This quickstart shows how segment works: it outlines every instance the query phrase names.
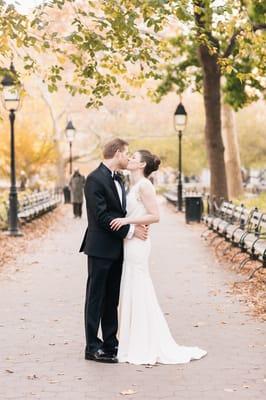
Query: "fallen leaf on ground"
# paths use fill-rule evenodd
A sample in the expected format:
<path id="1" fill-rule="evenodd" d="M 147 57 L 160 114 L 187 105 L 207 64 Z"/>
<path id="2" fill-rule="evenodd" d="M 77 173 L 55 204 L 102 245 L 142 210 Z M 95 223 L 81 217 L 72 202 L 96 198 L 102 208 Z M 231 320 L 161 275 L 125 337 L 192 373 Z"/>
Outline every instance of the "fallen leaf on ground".
<path id="1" fill-rule="evenodd" d="M 220 292 L 220 290 L 215 290 L 213 289 L 209 291 L 208 294 L 210 295 L 217 296 Z"/>
<path id="2" fill-rule="evenodd" d="M 131 389 L 126 389 L 128 390 L 124 390 L 120 392 L 120 394 L 125 395 L 130 395 L 138 393 L 137 392 Z"/>
<path id="3" fill-rule="evenodd" d="M 14 237 L 8 237 L 0 230 L 0 269 L 4 266 L 17 258 L 19 254 L 24 253 L 30 246 L 32 250 L 32 239 L 34 239 L 42 237 L 53 227 L 57 228 L 62 223 L 63 219 L 67 212 L 68 212 L 66 208 L 59 206 L 52 212 L 46 214 L 41 217 L 34 220 L 29 224 L 25 224 L 23 227 L 24 236 L 16 238 Z M 39 261 L 33 260 L 32 264 L 39 263 Z M 14 279 L 7 277 L 6 279 L 14 280 Z"/>
<path id="4" fill-rule="evenodd" d="M 203 322 L 198 322 L 194 325 L 192 326 L 195 327 L 200 327 L 205 325 L 205 323 Z"/>
<path id="5" fill-rule="evenodd" d="M 39 379 L 39 377 L 35 374 L 27 376 L 27 379 L 34 380 L 35 379 Z"/>

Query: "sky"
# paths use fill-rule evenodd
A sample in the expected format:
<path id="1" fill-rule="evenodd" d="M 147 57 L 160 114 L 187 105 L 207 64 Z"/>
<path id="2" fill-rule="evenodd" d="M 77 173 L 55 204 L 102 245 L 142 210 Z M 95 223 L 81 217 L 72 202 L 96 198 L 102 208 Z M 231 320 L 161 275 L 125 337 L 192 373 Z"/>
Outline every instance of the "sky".
<path id="1" fill-rule="evenodd" d="M 44 0 L 6 0 L 7 3 L 14 4 L 19 11 L 25 13 L 25 14 L 31 11 L 32 7 L 33 8 L 42 2 Z"/>

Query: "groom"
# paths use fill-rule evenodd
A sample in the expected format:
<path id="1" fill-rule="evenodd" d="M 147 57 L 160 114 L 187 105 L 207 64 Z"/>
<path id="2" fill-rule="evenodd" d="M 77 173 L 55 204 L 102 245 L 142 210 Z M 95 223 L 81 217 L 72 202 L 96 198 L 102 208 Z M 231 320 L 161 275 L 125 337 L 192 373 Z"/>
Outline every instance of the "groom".
<path id="1" fill-rule="evenodd" d="M 122 139 L 116 138 L 106 144 L 103 150 L 103 161 L 98 168 L 88 175 L 84 189 L 86 200 L 88 226 L 80 250 L 88 256 L 88 276 L 85 307 L 85 324 L 86 340 L 85 359 L 101 362 L 114 363 L 118 362 L 117 357 L 118 340 L 116 336 L 118 328 L 118 319 L 117 310 L 119 299 L 120 284 L 123 260 L 123 239 L 130 239 L 134 236 L 142 240 L 147 240 L 147 228 L 143 226 L 125 225 L 117 231 L 111 231 L 110 222 L 115 218 L 120 218 L 126 216 L 126 195 L 123 183 L 115 171 L 126 169 L 129 161 L 128 148 L 128 143 Z M 102 340 L 97 336 L 100 323 L 102 331 Z"/>

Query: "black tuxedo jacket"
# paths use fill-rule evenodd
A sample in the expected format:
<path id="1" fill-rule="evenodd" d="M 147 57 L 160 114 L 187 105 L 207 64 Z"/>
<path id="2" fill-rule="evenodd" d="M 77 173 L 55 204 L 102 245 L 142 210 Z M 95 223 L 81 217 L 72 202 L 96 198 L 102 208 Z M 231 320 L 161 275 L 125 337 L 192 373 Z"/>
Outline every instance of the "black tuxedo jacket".
<path id="1" fill-rule="evenodd" d="M 123 253 L 123 240 L 126 236 L 129 230 L 130 225 L 125 225 L 117 231 L 112 231 L 110 227 L 110 222 L 115 218 L 125 217 L 126 213 L 125 190 L 122 182 L 120 180 L 123 196 L 123 202 L 124 207 L 121 205 L 118 193 L 110 171 L 105 165 L 101 163 L 98 168 L 88 175 L 84 190 L 86 202 L 88 225 L 80 250 L 89 256 L 112 259 L 118 259 Z"/>

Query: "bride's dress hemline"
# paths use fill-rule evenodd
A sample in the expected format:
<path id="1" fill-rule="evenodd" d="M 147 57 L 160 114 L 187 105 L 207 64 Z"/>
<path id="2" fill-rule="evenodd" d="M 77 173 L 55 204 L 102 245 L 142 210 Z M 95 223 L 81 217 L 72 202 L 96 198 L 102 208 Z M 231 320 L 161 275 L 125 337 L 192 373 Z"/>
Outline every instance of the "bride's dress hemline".
<path id="1" fill-rule="evenodd" d="M 135 365 L 158 365 L 183 364 L 189 363 L 189 362 L 198 360 L 202 358 L 207 355 L 207 351 L 197 348 L 198 350 L 198 355 L 195 355 L 190 358 L 186 360 L 177 360 L 179 359 L 172 360 L 165 360 L 167 359 L 161 360 L 159 357 L 155 359 L 147 360 L 140 360 L 132 359 L 125 357 L 119 357 L 118 359 L 119 363 L 127 363 Z"/>

